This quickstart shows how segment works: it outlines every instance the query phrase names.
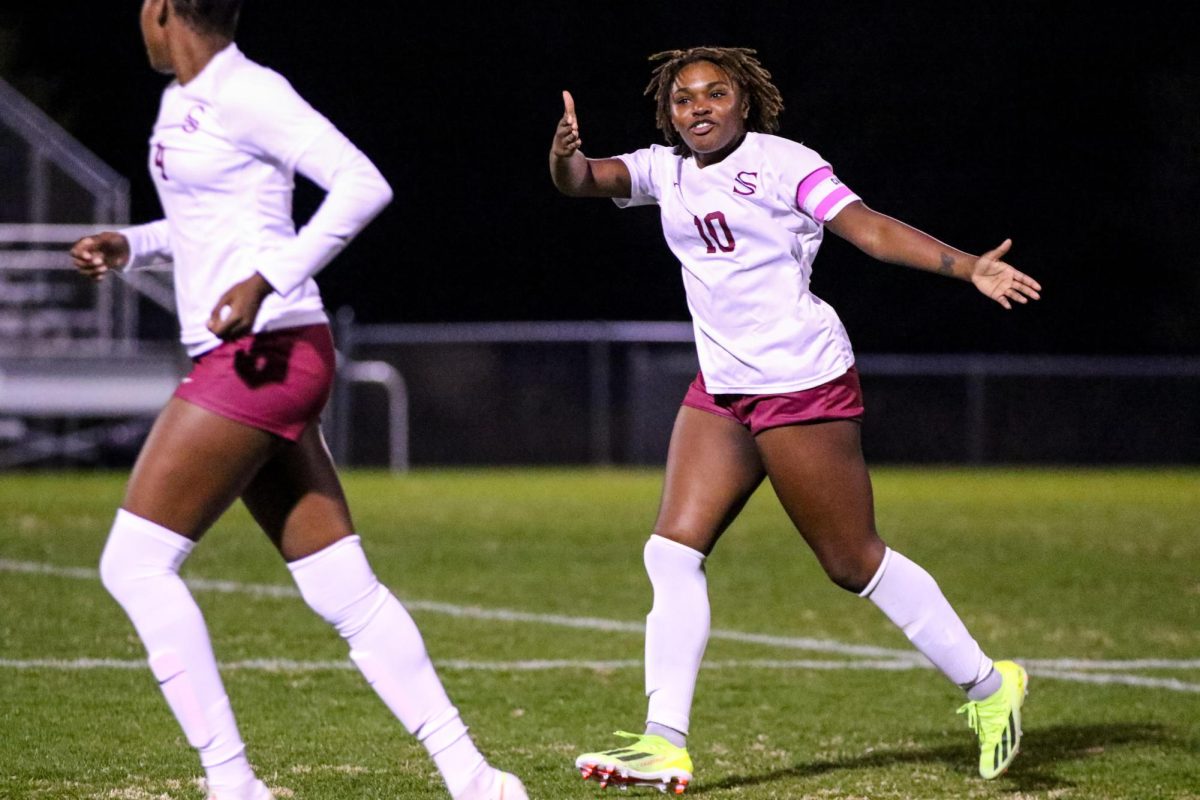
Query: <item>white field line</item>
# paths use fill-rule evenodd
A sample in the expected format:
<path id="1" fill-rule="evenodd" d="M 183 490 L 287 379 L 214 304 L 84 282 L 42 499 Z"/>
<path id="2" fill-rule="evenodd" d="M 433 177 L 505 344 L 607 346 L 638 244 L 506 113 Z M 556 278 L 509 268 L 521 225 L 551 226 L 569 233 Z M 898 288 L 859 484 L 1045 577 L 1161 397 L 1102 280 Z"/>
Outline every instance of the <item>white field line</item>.
<path id="1" fill-rule="evenodd" d="M 1120 685 L 1165 689 L 1179 692 L 1200 693 L 1200 684 L 1189 683 L 1173 679 L 1150 678 L 1134 675 L 1046 669 L 1042 670 L 1029 670 L 1030 674 L 1040 678 L 1052 678 L 1068 681 L 1097 684 Z"/>
<path id="2" fill-rule="evenodd" d="M 859 661 L 772 660 L 768 659 L 704 662 L 705 669 L 751 668 L 800 669 L 872 669 L 899 670 L 931 667 L 924 657 L 914 651 L 848 644 L 831 640 L 781 636 L 717 629 L 709 633 L 711 638 L 783 648 L 873 658 Z M 1104 670 L 1200 670 L 1200 659 L 1137 659 L 1131 660 L 1019 659 L 1033 675 L 1099 684 L 1120 684 L 1200 693 L 1200 685 L 1169 679 L 1154 679 L 1140 676 L 1090 672 Z M 404 600 L 406 608 L 462 618 L 529 623 L 609 632 L 644 633 L 644 623 L 598 618 L 536 613 L 455 605 L 436 601 Z M 543 660 L 503 662 L 448 661 L 437 662 L 445 669 L 522 671 L 571 668 L 619 669 L 643 665 L 638 661 Z M 191 577 L 185 581 L 193 590 L 276 598 L 300 598 L 298 590 L 291 585 L 253 584 Z M 49 564 L 0 559 L 0 571 L 85 580 L 98 580 L 98 571 L 90 568 L 63 567 Z M 302 671 L 350 668 L 341 662 L 294 662 L 283 660 L 253 660 L 227 663 L 222 668 Z M 26 661 L 0 660 L 0 667 L 21 668 L 24 663 L 53 669 L 53 665 L 85 664 L 94 666 L 59 666 L 64 669 L 121 668 L 128 662 L 99 659 L 84 659 L 75 661 Z"/>
<path id="3" fill-rule="evenodd" d="M 598 618 L 524 612 L 506 609 L 490 609 L 431 601 L 404 599 L 406 609 L 463 618 L 509 622 L 529 623 L 598 631 L 644 634 L 644 623 Z M 710 632 L 710 638 L 782 648 L 909 661 L 924 664 L 924 658 L 912 651 L 850 644 L 829 640 L 800 637 L 787 637 L 716 629 Z M 194 590 L 278 598 L 300 598 L 299 592 L 293 585 L 253 584 L 201 578 L 185 578 L 187 585 Z M 0 572 L 4 571 L 93 581 L 98 579 L 98 570 L 0 559 Z"/>

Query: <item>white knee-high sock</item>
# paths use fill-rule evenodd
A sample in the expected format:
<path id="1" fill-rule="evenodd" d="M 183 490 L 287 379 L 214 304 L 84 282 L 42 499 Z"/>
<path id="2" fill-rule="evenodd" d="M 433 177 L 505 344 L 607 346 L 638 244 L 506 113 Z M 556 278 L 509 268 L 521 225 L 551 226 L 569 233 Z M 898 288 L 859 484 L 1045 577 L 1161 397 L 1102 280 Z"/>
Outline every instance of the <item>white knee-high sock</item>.
<path id="1" fill-rule="evenodd" d="M 644 563 L 653 588 L 653 605 L 646 622 L 646 693 L 649 698 L 647 720 L 686 734 L 689 728 L 690 714 L 697 677 L 710 631 L 710 611 L 704 567 L 705 555 L 689 547 L 657 535 L 652 535 L 644 548 Z"/>
<path id="2" fill-rule="evenodd" d="M 888 548 L 878 570 L 860 596 L 867 597 L 884 612 L 887 617 L 902 630 L 916 648 L 954 683 L 968 689 L 986 678 L 992 671 L 992 661 L 985 655 L 948 602 L 930 574 L 906 557 Z"/>
<path id="3" fill-rule="evenodd" d="M 197 748 L 212 789 L 238 789 L 254 779 L 217 667 L 202 614 L 177 572 L 195 545 L 189 539 L 122 509 L 118 512 L 99 564 L 102 583 L 125 610 L 146 648 L 152 670 L 189 743 Z"/>
<path id="4" fill-rule="evenodd" d="M 307 605 L 329 622 L 350 645 L 350 657 L 385 704 L 431 754 L 453 797 L 459 797 L 488 766 L 473 742 L 456 708 L 452 705 L 436 673 L 414 621 L 394 595 L 377 580 L 366 559 L 359 536 L 349 536 L 316 553 L 288 565 Z"/>

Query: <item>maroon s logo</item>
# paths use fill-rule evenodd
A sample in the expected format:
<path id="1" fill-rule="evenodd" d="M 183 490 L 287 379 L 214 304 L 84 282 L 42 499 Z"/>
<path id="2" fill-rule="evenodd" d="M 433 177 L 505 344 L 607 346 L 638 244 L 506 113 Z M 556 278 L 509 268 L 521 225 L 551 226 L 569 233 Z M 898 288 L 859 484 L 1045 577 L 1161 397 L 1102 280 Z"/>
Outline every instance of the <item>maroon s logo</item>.
<path id="1" fill-rule="evenodd" d="M 743 171 L 738 173 L 735 180 L 738 185 L 733 187 L 733 191 L 737 194 L 742 195 L 750 195 L 754 194 L 757 188 L 756 183 L 751 181 L 751 177 L 757 182 L 757 172 L 751 172 Z"/>
<path id="2" fill-rule="evenodd" d="M 206 108 L 202 105 L 198 104 L 191 107 L 187 113 L 182 128 L 185 133 L 194 133 L 200 128 L 200 120 L 194 115 L 206 113 Z"/>

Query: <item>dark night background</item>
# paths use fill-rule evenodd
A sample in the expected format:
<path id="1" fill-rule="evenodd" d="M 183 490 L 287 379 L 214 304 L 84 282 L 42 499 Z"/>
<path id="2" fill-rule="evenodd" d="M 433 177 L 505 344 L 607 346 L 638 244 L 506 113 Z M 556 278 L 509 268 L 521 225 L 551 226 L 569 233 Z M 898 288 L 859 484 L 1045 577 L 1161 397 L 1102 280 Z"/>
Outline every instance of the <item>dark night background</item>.
<path id="1" fill-rule="evenodd" d="M 699 3 L 425 4 L 403 12 L 395 3 L 317 3 L 246 0 L 239 43 L 248 56 L 280 71 L 374 160 L 395 188 L 397 200 L 319 279 L 330 308 L 348 304 L 367 322 L 578 319 L 687 319 L 677 265 L 665 246 L 654 210 L 618 211 L 610 202 L 561 198 L 549 183 L 546 155 L 564 87 L 575 95 L 587 154 L 609 156 L 658 141 L 650 99 L 642 97 L 652 51 L 701 44 L 751 45 L 774 75 L 786 103 L 781 134 L 815 147 L 869 204 L 968 251 L 980 252 L 1012 237 L 1010 261 L 1044 283 L 1043 301 L 1007 314 L 965 285 L 874 262 L 830 235 L 817 262 L 813 290 L 838 308 L 860 352 L 1200 353 L 1200 272 L 1192 235 L 1200 208 L 1200 73 L 1195 50 L 1200 12 L 1194 4 L 1123 4 L 1116 10 L 1052 3 Z M 145 168 L 145 145 L 165 79 L 147 68 L 137 24 L 138 1 L 9 3 L 0 12 L 0 73 L 132 182 L 134 220 L 155 219 L 160 210 Z M 309 186 L 298 195 L 298 213 L 309 213 L 320 195 Z"/>

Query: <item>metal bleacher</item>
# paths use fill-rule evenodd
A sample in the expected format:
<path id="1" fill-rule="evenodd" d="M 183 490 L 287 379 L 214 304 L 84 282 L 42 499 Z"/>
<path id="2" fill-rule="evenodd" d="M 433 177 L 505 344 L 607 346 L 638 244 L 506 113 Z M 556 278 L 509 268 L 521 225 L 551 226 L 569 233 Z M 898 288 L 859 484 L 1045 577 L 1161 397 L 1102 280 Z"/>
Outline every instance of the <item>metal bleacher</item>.
<path id="1" fill-rule="evenodd" d="M 147 323 L 163 322 L 173 303 L 168 276 L 145 273 L 92 283 L 76 274 L 66 253 L 71 243 L 89 233 L 122 225 L 129 221 L 128 183 L 8 84 L 0 79 L 0 469 L 40 464 L 83 465 L 97 461 L 107 449 L 139 442 L 178 381 L 184 366 L 172 341 L 146 337 Z"/>

